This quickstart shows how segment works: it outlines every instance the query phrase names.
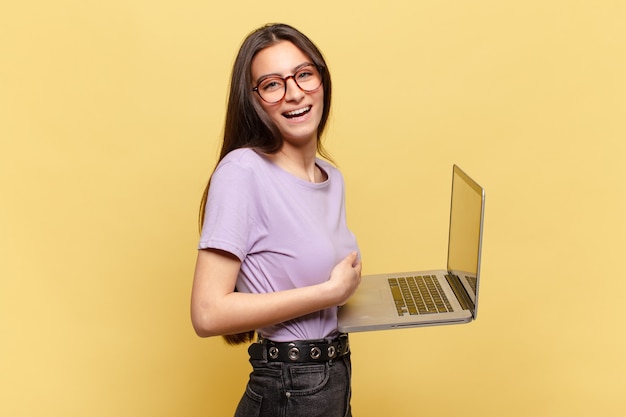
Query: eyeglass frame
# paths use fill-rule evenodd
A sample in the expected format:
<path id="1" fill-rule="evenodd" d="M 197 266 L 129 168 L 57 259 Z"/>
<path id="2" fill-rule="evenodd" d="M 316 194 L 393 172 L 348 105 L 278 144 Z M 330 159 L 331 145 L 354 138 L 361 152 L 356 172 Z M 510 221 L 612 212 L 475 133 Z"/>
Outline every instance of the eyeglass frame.
<path id="1" fill-rule="evenodd" d="M 306 93 L 310 93 L 315 91 L 319 89 L 323 84 L 323 78 L 322 74 L 321 67 L 313 63 L 308 63 L 303 65 L 291 75 L 284 77 L 276 76 L 270 76 L 263 79 L 254 87 L 253 86 L 252 91 L 255 91 L 261 99 L 265 102 L 269 104 L 275 104 L 281 102 L 285 98 L 287 91 L 287 80 L 292 79 L 298 88 L 302 91 Z M 263 98 L 259 90 L 259 85 L 263 82 L 268 79 L 281 79 L 284 83 L 284 91 L 282 96 L 279 100 L 275 101 L 269 101 Z M 311 90 L 306 90 L 300 86 L 295 77 L 299 72 L 308 67 L 312 67 L 317 70 L 320 78 L 320 84 L 315 88 Z"/>

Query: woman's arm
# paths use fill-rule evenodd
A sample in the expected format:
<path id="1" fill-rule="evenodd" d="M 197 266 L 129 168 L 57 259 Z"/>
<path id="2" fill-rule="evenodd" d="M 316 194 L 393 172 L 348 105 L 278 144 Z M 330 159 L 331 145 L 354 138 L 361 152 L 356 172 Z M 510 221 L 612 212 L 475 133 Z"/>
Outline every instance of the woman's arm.
<path id="1" fill-rule="evenodd" d="M 199 250 L 194 277 L 191 302 L 191 315 L 193 327 L 199 336 L 204 337 L 239 333 L 279 323 L 330 307 L 344 304 L 357 288 L 361 279 L 361 262 L 357 258 L 356 251 L 350 254 L 334 267 L 328 281 L 316 285 L 271 293 L 259 294 L 240 293 L 234 290 L 241 263 L 239 259 L 230 253 L 217 250 Z"/>

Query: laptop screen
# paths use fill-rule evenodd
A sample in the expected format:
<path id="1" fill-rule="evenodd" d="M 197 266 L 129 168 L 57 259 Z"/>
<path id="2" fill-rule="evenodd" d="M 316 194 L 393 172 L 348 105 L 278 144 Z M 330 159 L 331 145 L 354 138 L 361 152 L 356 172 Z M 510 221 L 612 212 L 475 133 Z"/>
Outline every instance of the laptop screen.
<path id="1" fill-rule="evenodd" d="M 476 316 L 479 278 L 480 258 L 482 239 L 482 229 L 484 210 L 484 189 L 463 172 L 456 164 L 453 168 L 453 176 L 451 200 L 448 257 L 447 269 L 458 276 L 474 305 L 474 319 Z"/>

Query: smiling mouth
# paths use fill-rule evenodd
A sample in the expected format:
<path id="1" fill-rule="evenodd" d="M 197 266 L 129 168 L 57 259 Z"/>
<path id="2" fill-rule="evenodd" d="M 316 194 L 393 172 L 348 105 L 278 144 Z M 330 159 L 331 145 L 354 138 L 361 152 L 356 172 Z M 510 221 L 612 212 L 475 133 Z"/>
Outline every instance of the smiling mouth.
<path id="1" fill-rule="evenodd" d="M 307 107 L 284 113 L 283 112 L 283 116 L 289 119 L 300 117 L 306 114 L 311 110 L 311 106 L 307 106 Z"/>

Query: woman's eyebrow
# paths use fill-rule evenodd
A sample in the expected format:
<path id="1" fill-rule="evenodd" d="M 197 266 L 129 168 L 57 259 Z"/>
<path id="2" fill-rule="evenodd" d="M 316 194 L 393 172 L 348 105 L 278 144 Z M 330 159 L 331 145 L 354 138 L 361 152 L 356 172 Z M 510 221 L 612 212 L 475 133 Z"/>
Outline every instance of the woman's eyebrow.
<path id="1" fill-rule="evenodd" d="M 264 79 L 272 77 L 276 77 L 283 78 L 283 75 L 279 73 L 271 73 L 260 76 L 256 81 L 257 84 L 264 80 Z M 292 69 L 292 75 L 304 67 L 314 65 L 313 63 L 307 61 L 298 65 Z"/>

